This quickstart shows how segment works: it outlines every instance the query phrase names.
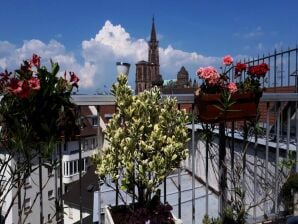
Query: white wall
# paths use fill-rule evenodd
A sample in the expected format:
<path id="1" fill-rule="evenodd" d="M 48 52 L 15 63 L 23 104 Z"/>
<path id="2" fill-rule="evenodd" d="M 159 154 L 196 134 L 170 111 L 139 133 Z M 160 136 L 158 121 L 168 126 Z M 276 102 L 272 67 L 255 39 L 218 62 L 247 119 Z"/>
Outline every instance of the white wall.
<path id="1" fill-rule="evenodd" d="M 24 208 L 22 215 L 22 223 L 29 223 L 33 224 L 35 223 L 39 223 L 40 217 L 40 210 L 39 185 L 39 172 L 37 168 L 30 176 L 28 179 L 28 184 L 22 188 L 21 195 L 21 203 L 25 208 L 25 200 L 27 203 L 30 198 L 30 208 L 25 211 Z M 55 208 L 55 203 L 56 191 L 55 186 L 59 187 L 59 181 L 57 181 L 57 185 L 55 185 L 55 173 L 53 169 L 52 175 L 48 175 L 48 170 L 46 167 L 42 167 L 42 175 L 43 195 L 43 210 L 44 222 L 47 223 L 48 219 L 53 217 L 56 213 Z M 13 206 L 6 222 L 10 224 L 18 223 L 19 218 L 18 211 L 18 199 L 17 197 Z M 16 189 L 13 189 L 8 195 L 5 200 L 6 200 L 6 205 L 3 209 L 3 212 L 7 211 L 8 206 L 11 204 L 12 198 L 16 193 Z M 38 166 L 34 165 L 31 169 L 34 169 Z M 52 222 L 56 224 L 55 217 Z M 12 168 L 16 165 L 12 162 Z M 50 198 L 48 193 L 52 191 Z M 6 175 L 11 175 L 7 171 Z"/>

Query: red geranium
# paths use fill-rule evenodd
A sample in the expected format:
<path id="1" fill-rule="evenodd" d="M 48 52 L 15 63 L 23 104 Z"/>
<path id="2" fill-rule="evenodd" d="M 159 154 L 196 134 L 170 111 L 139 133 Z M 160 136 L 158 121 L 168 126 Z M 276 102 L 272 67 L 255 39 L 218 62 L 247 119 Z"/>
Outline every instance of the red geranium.
<path id="1" fill-rule="evenodd" d="M 262 77 L 266 75 L 265 74 L 269 71 L 269 68 L 267 64 L 265 63 L 260 64 L 255 66 L 252 66 L 248 68 L 248 74 L 250 75 L 254 75 L 258 77 Z"/>
<path id="2" fill-rule="evenodd" d="M 235 75 L 236 77 L 240 76 L 242 72 L 246 71 L 247 65 L 243 63 L 238 62 L 235 67 Z"/>
<path id="3" fill-rule="evenodd" d="M 78 85 L 79 79 L 75 73 L 73 72 L 69 72 L 70 76 L 70 82 L 72 85 L 73 86 L 77 88 L 78 88 Z"/>
<path id="4" fill-rule="evenodd" d="M 31 66 L 34 66 L 38 68 L 40 67 L 40 59 L 41 57 L 35 54 L 33 54 L 32 58 L 29 63 L 30 63 Z"/>
<path id="5" fill-rule="evenodd" d="M 40 88 L 40 80 L 38 78 L 34 77 L 33 77 L 29 79 L 28 82 L 32 90 L 39 90 Z"/>

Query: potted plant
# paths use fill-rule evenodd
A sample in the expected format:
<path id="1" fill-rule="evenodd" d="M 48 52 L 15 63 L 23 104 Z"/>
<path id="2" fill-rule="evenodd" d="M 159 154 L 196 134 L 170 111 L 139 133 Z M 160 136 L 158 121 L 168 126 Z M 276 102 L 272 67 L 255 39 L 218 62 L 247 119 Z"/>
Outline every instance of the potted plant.
<path id="1" fill-rule="evenodd" d="M 0 104 L 1 139 L 1 152 L 5 153 L 6 157 L 1 157 L 0 181 L 1 185 L 0 192 L 1 195 L 0 206 L 2 210 L 7 194 L 12 193 L 12 199 L 4 216 L 3 223 L 12 209 L 13 204 L 18 204 L 19 223 L 25 222 L 27 215 L 24 211 L 24 201 L 20 193 L 26 190 L 26 180 L 35 170 L 39 170 L 39 185 L 40 195 L 42 195 L 42 166 L 51 158 L 53 150 L 57 148 L 57 144 L 61 139 L 61 135 L 68 136 L 79 130 L 75 122 L 74 105 L 71 101 L 71 94 L 74 87 L 78 88 L 78 84 L 79 78 L 72 72 L 69 73 L 69 79 L 64 73 L 64 76 L 58 76 L 59 64 L 51 61 L 51 68 L 48 70 L 46 66 L 41 65 L 41 59 L 39 55 L 34 54 L 31 59 L 26 60 L 21 64 L 20 68 L 12 72 L 5 71 L 0 73 L 0 93 L 2 96 Z M 43 212 L 41 207 L 40 217 L 40 223 L 43 223 Z M 42 199 L 40 196 L 40 208 L 42 205 Z M 2 177 L 6 175 L 7 177 L 5 182 Z M 37 194 L 34 203 L 39 195 Z"/>
<path id="2" fill-rule="evenodd" d="M 198 77 L 204 81 L 196 92 L 195 101 L 198 111 L 198 117 L 200 121 L 207 123 L 215 123 L 225 121 L 230 121 L 251 119 L 256 117 L 259 100 L 263 91 L 261 87 L 260 80 L 263 79 L 269 68 L 267 64 L 263 63 L 258 65 L 247 67 L 247 65 L 242 63 L 237 63 L 236 67 L 232 67 L 233 59 L 229 54 L 223 58 L 224 70 L 220 75 L 215 68 L 211 66 L 203 68 L 199 68 L 197 72 Z M 228 73 L 234 68 L 235 72 L 235 78 L 243 77 L 245 72 L 247 72 L 245 79 L 237 83 L 229 81 Z"/>
<path id="3" fill-rule="evenodd" d="M 161 99 L 160 91 L 157 87 L 138 95 L 133 95 L 133 91 L 127 86 L 127 77 L 121 74 L 118 78 L 118 83 L 114 84 L 111 91 L 115 97 L 116 111 L 106 128 L 105 135 L 109 145 L 96 155 L 94 159 L 97 165 L 97 174 L 105 181 L 108 174 L 114 183 L 130 195 L 136 203 L 124 206 L 125 211 L 120 223 L 144 223 L 150 220 L 150 223 L 175 223 L 174 218 L 170 215 L 171 206 L 166 204 L 161 204 L 160 200 L 158 187 L 173 170 L 180 166 L 180 162 L 186 158 L 187 153 L 186 144 L 188 140 L 188 132 L 185 125 L 187 121 L 186 111 L 178 110 L 176 100 L 168 97 Z M 114 211 L 119 211 L 119 207 L 112 210 L 112 216 L 116 216 Z M 156 217 L 162 218 L 163 222 L 157 222 Z M 131 219 L 135 220 L 124 222 Z"/>

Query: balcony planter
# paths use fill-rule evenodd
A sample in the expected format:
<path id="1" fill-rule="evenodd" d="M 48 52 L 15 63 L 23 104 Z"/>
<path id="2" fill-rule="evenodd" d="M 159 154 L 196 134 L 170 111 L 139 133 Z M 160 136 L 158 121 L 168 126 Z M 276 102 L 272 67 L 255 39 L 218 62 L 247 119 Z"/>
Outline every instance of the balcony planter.
<path id="1" fill-rule="evenodd" d="M 129 210 L 127 206 L 118 206 L 117 208 L 115 207 L 105 206 L 104 210 L 105 216 L 105 224 L 110 224 L 127 223 L 124 221 L 127 221 L 127 218 L 131 218 L 131 215 L 129 215 Z M 177 219 L 171 212 L 170 214 L 174 220 L 174 224 L 183 224 L 182 220 L 181 219 Z M 129 221 L 127 222 L 130 223 L 134 223 L 134 221 L 140 221 L 145 220 L 143 214 L 139 213 L 139 220 Z M 113 217 L 116 217 L 115 222 L 113 218 Z M 156 223 L 154 222 L 149 222 L 152 223 Z M 160 223 L 164 223 L 162 222 L 157 222 Z M 118 218 L 118 222 L 117 220 Z M 145 221 L 144 223 L 146 223 Z M 170 223 L 169 221 L 168 223 Z"/>
<path id="2" fill-rule="evenodd" d="M 199 120 L 205 123 L 216 123 L 224 121 L 231 121 L 248 120 L 256 118 L 259 101 L 261 94 L 257 95 L 253 93 L 238 93 L 236 94 L 232 94 L 231 99 L 233 103 L 231 106 L 225 109 L 220 109 L 222 108 L 221 99 L 221 94 L 200 94 L 195 96 L 195 105 L 197 109 L 198 115 Z"/>

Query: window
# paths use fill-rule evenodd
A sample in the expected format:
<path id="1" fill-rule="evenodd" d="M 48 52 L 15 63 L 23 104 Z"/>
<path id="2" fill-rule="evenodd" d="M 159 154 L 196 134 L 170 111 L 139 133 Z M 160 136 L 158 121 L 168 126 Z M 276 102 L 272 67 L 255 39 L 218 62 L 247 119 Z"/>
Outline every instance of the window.
<path id="1" fill-rule="evenodd" d="M 97 147 L 96 140 L 96 138 L 92 138 L 92 148 L 93 148 Z"/>
<path id="2" fill-rule="evenodd" d="M 84 149 L 86 149 L 87 151 L 88 147 L 88 139 L 84 139 Z"/>
<path id="3" fill-rule="evenodd" d="M 81 162 L 82 165 L 81 170 L 84 171 L 85 169 L 85 159 L 82 159 Z"/>
<path id="4" fill-rule="evenodd" d="M 65 177 L 66 175 L 66 162 L 64 162 L 63 165 L 63 173 Z"/>
<path id="5" fill-rule="evenodd" d="M 62 143 L 60 141 L 57 145 L 57 153 L 58 155 L 61 149 L 62 151 Z"/>
<path id="6" fill-rule="evenodd" d="M 30 198 L 26 198 L 24 201 L 24 205 L 25 211 L 29 211 L 31 206 L 31 199 Z"/>
<path id="7" fill-rule="evenodd" d="M 27 188 L 31 187 L 31 180 L 30 176 L 25 179 L 24 187 Z"/>
<path id="8" fill-rule="evenodd" d="M 75 160 L 74 163 L 74 173 L 75 175 L 78 171 L 78 160 Z"/>
<path id="9" fill-rule="evenodd" d="M 98 126 L 98 122 L 99 124 L 97 117 L 93 117 L 92 120 L 92 125 L 94 126 Z"/>
<path id="10" fill-rule="evenodd" d="M 69 207 L 69 212 L 68 217 L 71 219 L 73 219 L 73 212 L 71 207 Z"/>
<path id="11" fill-rule="evenodd" d="M 49 190 L 51 191 L 48 191 L 48 200 L 55 198 L 54 197 L 53 190 Z"/>
<path id="12" fill-rule="evenodd" d="M 69 162 L 64 162 L 64 176 L 69 176 L 70 175 L 69 172 Z"/>
<path id="13" fill-rule="evenodd" d="M 73 175 L 73 162 L 72 161 L 68 164 L 70 164 L 70 170 L 69 175 Z"/>
<path id="14" fill-rule="evenodd" d="M 50 166 L 47 168 L 48 172 L 48 177 L 52 176 L 53 174 L 53 168 L 54 167 Z"/>
<path id="15" fill-rule="evenodd" d="M 66 141 L 63 145 L 63 149 L 65 153 L 66 152 L 68 147 L 68 145 Z"/>
<path id="16" fill-rule="evenodd" d="M 62 193 L 61 190 L 63 188 L 58 187 L 58 191 L 57 189 L 58 193 L 58 198 L 61 198 Z"/>

